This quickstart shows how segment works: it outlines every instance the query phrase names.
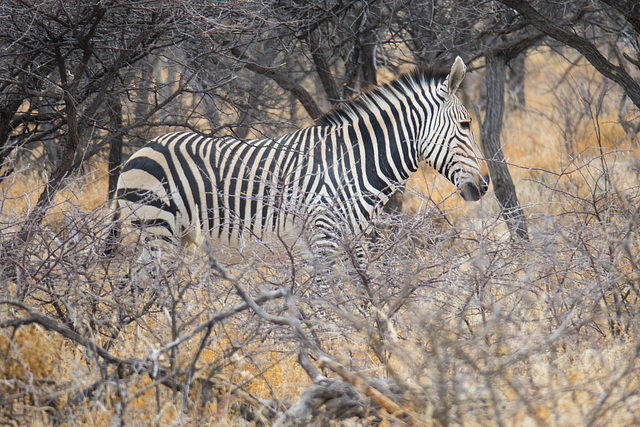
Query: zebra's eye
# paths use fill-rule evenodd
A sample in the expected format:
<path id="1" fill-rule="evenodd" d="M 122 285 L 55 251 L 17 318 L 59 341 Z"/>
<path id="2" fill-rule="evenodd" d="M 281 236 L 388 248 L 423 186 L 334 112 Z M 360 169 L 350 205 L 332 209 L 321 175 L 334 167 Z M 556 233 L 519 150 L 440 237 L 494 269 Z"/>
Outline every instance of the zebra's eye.
<path id="1" fill-rule="evenodd" d="M 463 129 L 470 129 L 470 121 L 461 121 L 460 124 Z"/>

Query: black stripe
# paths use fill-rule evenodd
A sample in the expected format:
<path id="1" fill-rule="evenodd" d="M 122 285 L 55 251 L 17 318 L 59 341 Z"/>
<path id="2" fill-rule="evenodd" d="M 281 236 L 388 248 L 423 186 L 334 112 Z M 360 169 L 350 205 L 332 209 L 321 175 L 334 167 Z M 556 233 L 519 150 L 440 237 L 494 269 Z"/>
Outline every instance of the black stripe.
<path id="1" fill-rule="evenodd" d="M 151 175 L 161 184 L 162 184 L 166 193 L 169 197 L 169 206 L 165 210 L 172 213 L 174 215 L 179 211 L 171 195 L 171 191 L 166 173 L 163 167 L 154 160 L 147 157 L 140 156 L 130 159 L 124 166 L 121 174 L 133 170 L 142 170 Z M 127 192 L 143 191 L 147 193 L 145 190 L 133 189 L 118 189 L 117 196 L 119 198 L 125 197 Z M 146 147 L 153 148 L 156 143 L 152 142 L 144 146 Z M 128 201 L 139 202 L 139 200 L 130 200 Z"/>
<path id="2" fill-rule="evenodd" d="M 171 170 L 172 175 L 177 186 L 179 185 L 180 194 L 189 217 L 189 223 L 194 225 L 195 213 L 200 211 L 201 202 L 198 190 L 197 192 L 198 184 L 195 174 L 196 172 L 192 170 L 187 159 L 181 149 L 183 145 L 188 155 L 192 144 L 191 138 L 196 134 L 185 134 L 178 140 L 179 144 L 174 145 L 172 154 L 177 161 L 187 181 L 187 188 L 179 177 L 178 170 Z M 194 206 L 190 206 L 187 192 L 192 195 Z M 201 217 L 201 222 L 205 219 Z"/>
<path id="3" fill-rule="evenodd" d="M 117 193 L 117 197 L 118 199 L 133 203 L 151 206 L 170 213 L 175 216 L 177 212 L 177 207 L 170 198 L 171 203 L 168 206 L 164 201 L 159 198 L 157 194 L 151 191 L 134 188 L 118 188 Z"/>
<path id="4" fill-rule="evenodd" d="M 164 157 L 169 172 L 166 176 L 168 181 L 170 181 L 167 185 L 169 189 L 168 194 L 172 194 L 170 187 L 171 182 L 174 184 L 187 209 L 187 213 L 189 217 L 190 223 L 192 219 L 190 210 L 186 204 L 187 203 L 186 194 L 186 190 L 183 185 L 182 181 L 178 179 L 178 175 L 174 160 L 174 155 L 168 147 L 163 144 L 160 144 L 156 142 L 150 142 L 147 146 L 153 149 Z M 178 134 L 174 136 L 178 138 L 178 142 L 184 140 L 187 134 Z"/>
<path id="5" fill-rule="evenodd" d="M 172 229 L 168 221 L 160 218 L 154 218 L 152 219 L 137 219 L 130 221 L 133 225 L 139 228 L 160 227 L 165 228 L 173 233 Z"/>

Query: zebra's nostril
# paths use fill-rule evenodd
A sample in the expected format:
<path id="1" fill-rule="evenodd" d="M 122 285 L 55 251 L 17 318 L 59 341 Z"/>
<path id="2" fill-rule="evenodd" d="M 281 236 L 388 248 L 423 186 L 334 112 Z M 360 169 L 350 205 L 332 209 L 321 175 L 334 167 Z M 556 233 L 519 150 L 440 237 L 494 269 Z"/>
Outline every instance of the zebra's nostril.
<path id="1" fill-rule="evenodd" d="M 488 175 L 482 177 L 476 182 L 469 181 L 464 183 L 460 185 L 460 193 L 462 197 L 465 201 L 477 201 L 487 192 L 489 185 L 489 179 Z"/>

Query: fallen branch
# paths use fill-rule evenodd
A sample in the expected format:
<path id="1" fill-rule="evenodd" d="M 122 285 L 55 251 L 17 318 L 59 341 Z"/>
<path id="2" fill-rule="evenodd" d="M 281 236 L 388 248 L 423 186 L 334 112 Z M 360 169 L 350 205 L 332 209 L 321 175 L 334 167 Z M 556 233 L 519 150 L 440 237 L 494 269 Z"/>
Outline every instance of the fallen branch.
<path id="1" fill-rule="evenodd" d="M 319 414 L 323 406 L 325 407 L 324 413 L 331 419 L 344 419 L 352 417 L 364 418 L 368 413 L 372 403 L 363 396 L 351 385 L 343 381 L 330 379 L 320 375 L 313 384 L 304 391 L 298 401 L 279 417 L 273 425 L 273 427 L 308 423 Z"/>
<path id="2" fill-rule="evenodd" d="M 415 425 L 415 419 L 403 409 L 395 402 L 385 395 L 373 387 L 365 380 L 342 365 L 330 359 L 324 357 L 320 359 L 320 367 L 329 369 L 342 377 L 346 382 L 350 384 L 360 392 L 369 398 L 395 418 L 408 425 Z"/>

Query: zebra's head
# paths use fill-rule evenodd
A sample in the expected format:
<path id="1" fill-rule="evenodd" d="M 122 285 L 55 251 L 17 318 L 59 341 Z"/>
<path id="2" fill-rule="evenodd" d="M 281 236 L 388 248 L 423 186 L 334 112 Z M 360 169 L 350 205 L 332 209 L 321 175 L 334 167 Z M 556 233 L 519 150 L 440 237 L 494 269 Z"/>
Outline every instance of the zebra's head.
<path id="1" fill-rule="evenodd" d="M 465 76 L 466 67 L 461 58 L 457 57 L 447 76 L 442 80 L 433 82 L 436 86 L 432 87 L 431 102 L 436 104 L 430 123 L 427 127 L 422 150 L 423 160 L 433 167 L 453 183 L 459 190 L 463 199 L 470 201 L 477 201 L 486 193 L 489 183 L 489 177 L 486 163 L 471 129 L 471 117 L 466 109 L 455 95 L 457 90 Z"/>

